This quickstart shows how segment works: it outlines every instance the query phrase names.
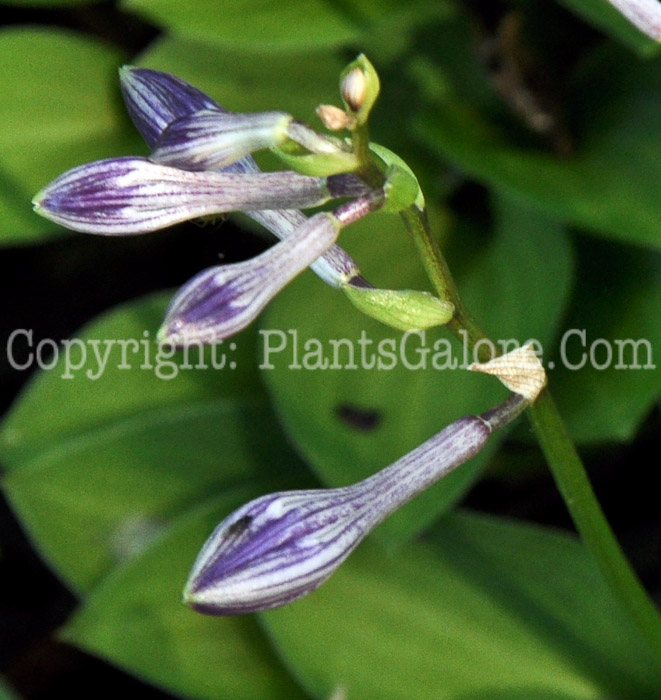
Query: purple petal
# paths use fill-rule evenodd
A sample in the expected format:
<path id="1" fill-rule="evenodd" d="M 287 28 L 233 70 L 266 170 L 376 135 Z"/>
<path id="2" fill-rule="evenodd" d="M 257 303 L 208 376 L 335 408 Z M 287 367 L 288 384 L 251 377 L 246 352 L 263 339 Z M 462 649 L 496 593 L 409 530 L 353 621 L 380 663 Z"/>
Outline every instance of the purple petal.
<path id="1" fill-rule="evenodd" d="M 123 235 L 149 232 L 197 217 L 237 210 L 308 207 L 322 204 L 333 195 L 323 178 L 313 178 L 292 173 L 266 173 L 242 174 L 222 172 L 190 172 L 154 163 L 144 158 L 124 157 L 93 162 L 64 173 L 38 194 L 34 200 L 35 210 L 43 216 L 74 230 L 105 235 Z"/>
<path id="2" fill-rule="evenodd" d="M 159 339 L 169 344 L 179 346 L 194 343 L 217 343 L 241 330 L 254 320 L 271 298 L 333 244 L 340 231 L 333 215 L 322 213 L 307 219 L 304 224 L 287 238 L 253 259 L 240 263 L 211 268 L 194 277 L 173 299 L 159 334 Z"/>
<path id="3" fill-rule="evenodd" d="M 608 0 L 617 9 L 633 24 L 642 32 L 657 42 L 661 40 L 661 4 L 656 0 Z"/>
<path id="4" fill-rule="evenodd" d="M 333 287 L 340 288 L 351 280 L 362 279 L 358 265 L 344 249 L 337 245 L 333 245 L 325 254 L 309 266 L 324 282 Z M 302 225 L 308 218 L 298 210 L 264 210 L 247 212 L 248 216 L 262 225 L 282 240 L 288 237 L 294 230 Z"/>

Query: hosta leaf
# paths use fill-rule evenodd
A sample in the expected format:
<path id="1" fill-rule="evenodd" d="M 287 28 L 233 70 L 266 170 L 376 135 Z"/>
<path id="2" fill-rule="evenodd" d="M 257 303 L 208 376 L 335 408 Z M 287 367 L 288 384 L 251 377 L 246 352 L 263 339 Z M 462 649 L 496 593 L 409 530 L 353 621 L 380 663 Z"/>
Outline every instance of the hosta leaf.
<path id="1" fill-rule="evenodd" d="M 3 183 L 0 193 L 3 215 L 0 220 L 0 240 L 11 242 L 27 241 L 61 229 L 31 212 L 31 200 L 38 190 L 64 171 L 87 161 L 132 152 L 140 143 L 124 114 L 118 88 L 117 69 L 125 58 L 116 50 L 71 31 L 17 26 L 0 30 L 0 63 L 3 67 L 0 82 L 3 98 L 0 108 L 0 179 Z"/>
<path id="2" fill-rule="evenodd" d="M 439 154 L 451 160 L 470 176 L 535 207 L 596 233 L 623 241 L 653 247 L 661 245 L 658 222 L 661 217 L 661 202 L 656 184 L 661 176 L 660 160 L 654 156 L 661 146 L 655 95 L 661 90 L 661 64 L 657 61 L 643 63 L 625 52 L 610 45 L 594 53 L 577 74 L 572 87 L 572 120 L 575 125 L 579 142 L 575 153 L 564 158 L 510 143 L 508 138 L 471 105 L 454 96 L 440 101 L 416 122 L 416 128 L 422 140 Z"/>
<path id="3" fill-rule="evenodd" d="M 228 343 L 201 355 L 198 348 L 191 348 L 187 357 L 183 352 L 173 353 L 160 349 L 154 339 L 171 295 L 167 293 L 145 298 L 117 308 L 101 316 L 84 328 L 71 339 L 71 353 L 62 345 L 59 350 L 59 361 L 48 370 L 35 374 L 8 414 L 0 430 L 0 455 L 6 468 L 12 468 L 44 450 L 65 440 L 83 436 L 89 431 L 158 408 L 211 398 L 221 393 L 254 395 L 262 393 L 255 367 L 254 334 L 250 332 L 238 336 Z M 53 347 L 23 333 L 19 332 L 8 338 L 7 350 L 14 365 L 34 367 L 40 359 L 49 366 L 55 358 L 48 353 Z M 201 364 L 207 369 L 195 368 Z"/>
<path id="4" fill-rule="evenodd" d="M 178 519 L 143 555 L 115 571 L 87 597 L 82 607 L 60 634 L 65 640 L 177 695 L 204 700 L 227 698 L 234 700 L 297 700 L 304 697 L 273 653 L 252 617 L 213 618 L 201 615 L 185 607 L 181 601 L 181 591 L 198 550 L 219 520 L 241 504 L 274 485 L 262 482 L 252 488 L 237 489 Z"/>
<path id="5" fill-rule="evenodd" d="M 611 597 L 592 560 L 582 546 L 572 538 L 525 525 L 517 525 L 489 517 L 463 513 L 450 516 L 439 525 L 429 545 L 415 543 L 388 557 L 372 540 L 363 544 L 325 585 L 310 596 L 287 607 L 260 616 L 280 655 L 314 697 L 327 697 L 340 686 L 352 700 L 416 698 L 424 699 L 481 698 L 492 700 L 600 700 L 605 697 L 652 698 L 659 683 L 659 667 L 646 651 Z"/>
<path id="6" fill-rule="evenodd" d="M 585 240 L 579 248 L 582 273 L 578 281 L 574 304 L 553 360 L 558 371 L 551 372 L 554 391 L 574 439 L 583 442 L 625 441 L 633 438 L 641 422 L 661 395 L 661 376 L 658 353 L 661 346 L 661 255 L 594 240 Z"/>
<path id="7" fill-rule="evenodd" d="M 297 468 L 298 460 L 287 448 L 257 382 L 253 350 L 254 334 L 245 335 L 232 341 L 247 352 L 230 351 L 237 369 L 193 369 L 200 360 L 200 354 L 188 355 L 189 370 L 180 370 L 175 378 L 165 380 L 158 372 L 154 345 L 140 344 L 138 358 L 128 354 L 122 370 L 122 351 L 118 345 L 111 351 L 106 370 L 95 382 L 85 375 L 85 368 L 98 372 L 92 361 L 66 380 L 65 358 L 51 370 L 38 374 L 9 414 L 2 428 L 2 457 L 9 470 L 3 482 L 9 498 L 39 548 L 63 578 L 79 591 L 87 589 L 119 561 L 133 556 L 177 513 L 213 493 L 263 474 L 286 473 Z M 119 308 L 92 324 L 78 337 L 85 342 L 124 339 L 145 340 L 144 331 L 154 331 L 162 315 L 165 297 L 161 295 Z M 152 369 L 140 368 L 149 346 Z M 168 376 L 173 359 L 161 370 Z"/>
<path id="8" fill-rule="evenodd" d="M 270 410 L 260 401 L 214 400 L 152 410 L 53 446 L 12 471 L 4 480 L 4 489 L 12 505 L 43 555 L 66 582 L 78 591 L 86 591 L 118 563 L 137 555 L 176 514 L 214 493 L 265 474 L 286 474 L 297 469 L 298 461 L 287 449 Z"/>
<path id="9" fill-rule="evenodd" d="M 412 13 L 411 8 L 423 8 L 432 4 L 425 0 L 416 0 L 403 9 L 400 4 L 391 0 L 359 0 L 348 5 L 324 0 L 310 0 L 304 3 L 291 3 L 278 0 L 238 0 L 223 5 L 221 10 L 213 0 L 195 0 L 184 4 L 170 0 L 124 0 L 123 6 L 144 16 L 175 34 L 199 38 L 229 46 L 276 49 L 309 49 L 339 46 L 357 40 L 369 27 L 393 16 Z"/>

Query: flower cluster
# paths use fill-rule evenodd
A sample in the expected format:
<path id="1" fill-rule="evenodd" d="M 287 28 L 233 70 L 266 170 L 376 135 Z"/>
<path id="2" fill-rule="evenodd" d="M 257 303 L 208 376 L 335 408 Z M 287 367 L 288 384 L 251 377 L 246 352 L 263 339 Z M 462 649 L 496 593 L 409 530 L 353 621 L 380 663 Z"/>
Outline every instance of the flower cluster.
<path id="1" fill-rule="evenodd" d="M 341 145 L 325 139 L 281 112 L 232 114 L 225 111 L 207 95 L 173 75 L 148 69 L 125 67 L 120 72 L 122 90 L 129 114 L 151 149 L 150 157 L 120 157 L 93 162 L 64 173 L 37 194 L 33 202 L 36 212 L 73 230 L 104 235 L 132 235 L 154 231 L 189 219 L 233 211 L 244 211 L 283 240 L 248 263 L 213 267 L 199 274 L 181 290 L 171 305 L 159 337 L 174 346 L 194 342 L 217 342 L 237 332 L 255 318 L 269 299 L 310 264 L 322 279 L 336 288 L 354 282 L 366 286 L 353 259 L 334 243 L 341 228 L 378 205 L 379 196 L 352 173 L 315 177 L 288 171 L 268 173 L 260 171 L 250 153 L 292 140 L 327 152 L 335 148 L 341 155 Z M 309 219 L 298 209 L 318 206 L 336 198 L 360 198 L 363 204 L 340 217 L 321 213 Z"/>
<path id="2" fill-rule="evenodd" d="M 361 275 L 353 259 L 335 244 L 341 229 L 383 206 L 390 211 L 425 206 L 416 178 L 403 161 L 382 147 L 370 145 L 383 167 L 375 177 L 364 175 L 372 163 L 356 162 L 365 147 L 322 136 L 285 113 L 229 114 L 205 94 L 176 77 L 149 69 L 123 68 L 120 80 L 128 111 L 152 151 L 149 157 L 114 158 L 86 164 L 61 175 L 38 194 L 33 202 L 38 213 L 74 230 L 104 235 L 129 235 L 149 232 L 193 218 L 241 210 L 282 239 L 259 256 L 245 262 L 209 268 L 196 276 L 173 298 L 158 336 L 170 345 L 218 342 L 247 326 L 274 295 L 309 265 L 329 285 L 342 289 L 356 308 L 394 327 L 409 330 L 447 323 L 455 312 L 452 304 L 422 291 L 374 289 Z M 515 392 L 507 402 L 488 413 L 459 420 L 387 468 L 350 487 L 278 493 L 265 496 L 242 507 L 218 526 L 200 553 L 186 586 L 184 599 L 197 610 L 213 614 L 236 614 L 272 608 L 298 599 L 323 583 L 368 533 L 400 506 L 482 449 L 492 432 L 512 420 L 541 389 L 546 378 L 536 357 L 526 350 L 471 368 L 499 376 Z M 341 87 L 346 111 L 322 105 L 321 118 L 330 129 L 363 129 L 379 89 L 378 77 L 366 58 L 360 57 L 346 72 Z M 284 162 L 301 165 L 300 171 L 261 172 L 250 154 L 262 148 L 280 148 Z M 306 216 L 300 210 L 338 199 L 346 200 L 331 211 Z"/>

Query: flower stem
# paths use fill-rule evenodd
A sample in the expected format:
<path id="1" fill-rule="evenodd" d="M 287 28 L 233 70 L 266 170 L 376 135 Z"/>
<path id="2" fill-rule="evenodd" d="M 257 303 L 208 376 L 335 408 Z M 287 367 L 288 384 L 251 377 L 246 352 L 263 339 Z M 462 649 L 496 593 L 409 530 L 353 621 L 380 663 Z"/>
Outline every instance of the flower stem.
<path id="1" fill-rule="evenodd" d="M 661 617 L 657 608 L 641 584 L 622 551 L 595 495 L 582 463 L 555 403 L 547 388 L 528 409 L 528 415 L 542 450 L 554 476 L 557 485 L 583 541 L 598 563 L 607 582 L 634 623 L 661 661 Z"/>
<path id="2" fill-rule="evenodd" d="M 483 330 L 477 325 L 464 305 L 446 261 L 435 238 L 431 233 L 426 210 L 421 210 L 414 205 L 400 213 L 417 249 L 428 276 L 438 295 L 442 300 L 451 302 L 455 308 L 454 316 L 447 325 L 452 332 L 463 340 L 459 335 L 459 331 L 463 331 L 471 349 L 477 345 L 478 360 L 483 363 L 492 358 L 487 344 L 478 342 L 488 339 Z"/>
<path id="3" fill-rule="evenodd" d="M 597 500 L 584 467 L 551 395 L 547 387 L 528 409 L 528 415 L 554 479 L 583 542 L 597 563 L 612 592 L 655 654 L 661 661 L 661 615 L 628 562 Z M 417 248 L 429 278 L 440 297 L 455 304 L 455 315 L 447 327 L 460 338 L 467 341 L 471 349 L 477 344 L 478 360 L 489 360 L 487 343 L 477 343 L 488 338 L 473 319 L 461 299 L 449 268 L 437 243 L 431 232 L 425 212 L 412 206 L 401 214 Z"/>
<path id="4" fill-rule="evenodd" d="M 353 150 L 359 165 L 355 173 L 359 177 L 368 185 L 375 189 L 379 189 L 384 185 L 385 179 L 384 175 L 376 165 L 370 154 L 369 145 L 369 133 L 367 123 L 357 127 L 353 132 L 352 143 Z"/>

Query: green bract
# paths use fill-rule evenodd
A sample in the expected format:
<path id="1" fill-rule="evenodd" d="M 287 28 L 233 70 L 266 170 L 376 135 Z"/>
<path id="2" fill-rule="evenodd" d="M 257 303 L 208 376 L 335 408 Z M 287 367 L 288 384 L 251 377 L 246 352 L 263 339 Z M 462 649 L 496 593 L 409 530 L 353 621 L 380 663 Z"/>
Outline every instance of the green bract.
<path id="1" fill-rule="evenodd" d="M 445 324 L 452 318 L 454 307 L 450 302 L 445 302 L 428 293 L 412 290 L 395 290 L 363 288 L 347 284 L 342 289 L 353 305 L 364 313 L 389 326 L 405 331 L 418 331 Z"/>

